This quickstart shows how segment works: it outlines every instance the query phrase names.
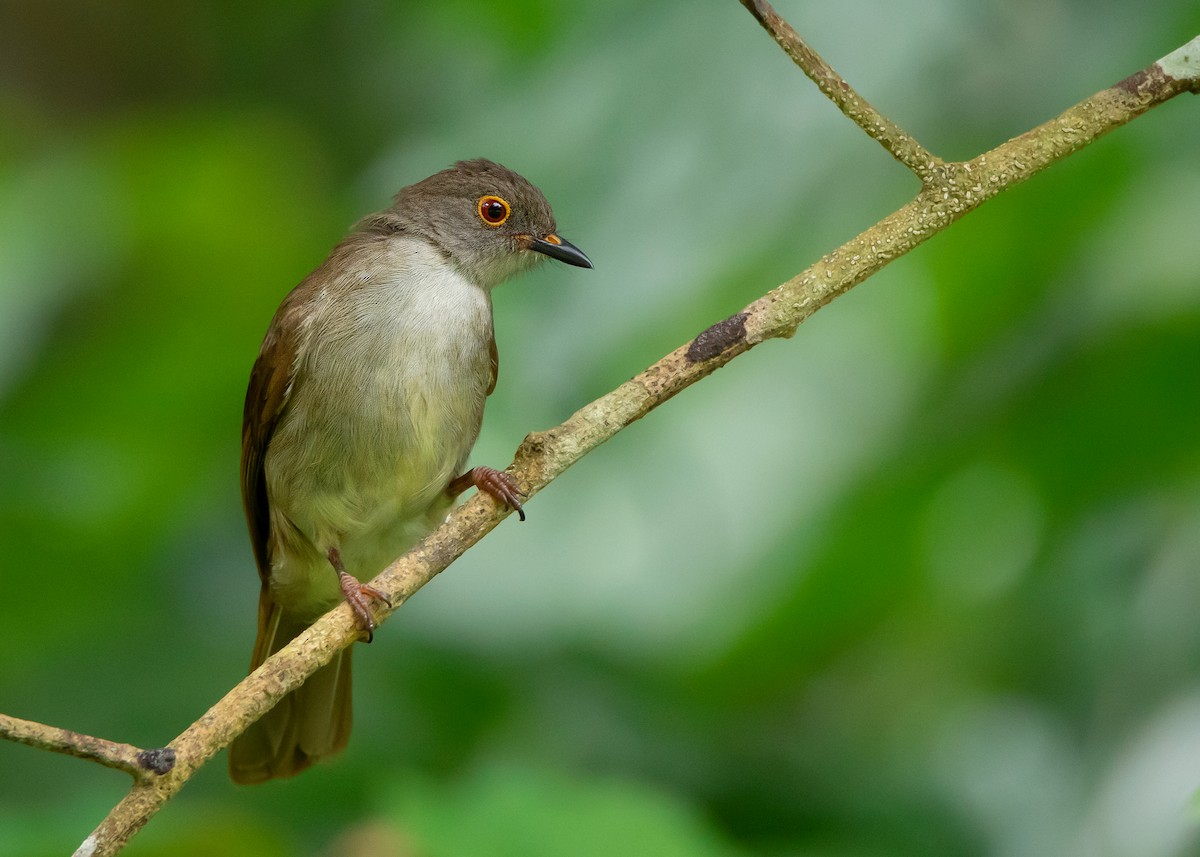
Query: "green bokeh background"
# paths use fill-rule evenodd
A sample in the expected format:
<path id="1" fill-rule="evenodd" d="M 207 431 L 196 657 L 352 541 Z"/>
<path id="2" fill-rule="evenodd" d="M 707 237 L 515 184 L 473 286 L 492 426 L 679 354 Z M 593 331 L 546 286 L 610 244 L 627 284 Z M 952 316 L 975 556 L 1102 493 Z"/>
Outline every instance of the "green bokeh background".
<path id="1" fill-rule="evenodd" d="M 356 658 L 356 728 L 347 753 L 292 782 L 242 789 L 228 783 L 222 759 L 204 769 L 127 849 L 136 855 L 380 855 L 384 857 L 786 855 L 813 857 L 1092 855 L 1167 857 L 1200 853 L 1196 803 L 1200 765 L 1200 100 L 1182 96 L 996 200 L 813 317 L 792 341 L 765 345 L 685 393 L 584 460 L 420 594 Z M 528 175 L 554 203 L 561 230 L 597 263 L 592 273 L 549 265 L 496 293 L 501 374 L 473 460 L 503 467 L 526 432 L 550 426 L 904 203 L 915 180 L 826 102 L 735 2 L 545 2 L 41 3 L 0 3 L 0 711 L 148 747 L 166 743 L 243 675 L 253 637 L 257 585 L 236 486 L 241 407 L 248 371 L 275 305 L 361 214 L 383 207 L 396 189 L 464 157 L 490 156 Z M 1197 35 L 1195 2 L 780 2 L 779 10 L 876 106 L 945 158 L 969 157 L 1031 127 Z M 68 854 L 126 790 L 126 777 L 76 760 L 0 743 L 0 855 Z"/>

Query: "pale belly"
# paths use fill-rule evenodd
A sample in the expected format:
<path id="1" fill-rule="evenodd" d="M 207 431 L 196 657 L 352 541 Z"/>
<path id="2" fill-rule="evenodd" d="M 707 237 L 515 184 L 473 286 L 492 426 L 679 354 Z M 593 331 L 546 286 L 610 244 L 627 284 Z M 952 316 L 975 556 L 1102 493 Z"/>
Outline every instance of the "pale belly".
<path id="1" fill-rule="evenodd" d="M 271 520 L 271 586 L 276 599 L 287 613 L 313 618 L 342 599 L 336 576 L 325 555 L 336 546 L 348 572 L 363 581 L 371 578 L 442 521 L 452 503 L 446 487 L 462 471 L 478 433 L 491 374 L 489 351 L 491 324 L 490 303 L 482 293 L 476 302 L 461 301 L 452 308 L 468 317 L 424 319 L 410 308 L 400 325 L 352 336 L 326 337 L 305 368 L 270 443 L 265 465 Z"/>

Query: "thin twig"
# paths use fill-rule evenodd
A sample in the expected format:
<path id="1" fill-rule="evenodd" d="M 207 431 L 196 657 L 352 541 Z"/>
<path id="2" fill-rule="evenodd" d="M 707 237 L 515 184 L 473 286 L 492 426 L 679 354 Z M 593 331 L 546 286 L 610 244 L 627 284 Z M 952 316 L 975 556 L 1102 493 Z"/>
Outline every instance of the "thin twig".
<path id="1" fill-rule="evenodd" d="M 841 111 L 884 147 L 894 158 L 914 172 L 923 183 L 928 183 L 931 176 L 942 161 L 891 120 L 882 114 L 854 90 L 827 62 L 808 46 L 795 30 L 776 12 L 767 0 L 739 0 L 796 64 Z"/>
<path id="2" fill-rule="evenodd" d="M 559 427 L 529 435 L 521 445 L 509 470 L 530 499 L 585 454 L 683 390 L 764 340 L 789 336 L 815 311 L 1001 191 L 1028 178 L 1113 129 L 1181 92 L 1200 89 L 1200 36 L 1162 60 L 1076 105 L 1055 119 L 966 163 L 936 164 L 924 189 L 913 201 L 731 317 L 716 324 L 613 391 L 579 410 Z M 163 777 L 139 781 L 77 850 L 78 857 L 114 855 L 208 759 L 361 634 L 346 604 L 331 611 L 268 660 L 169 745 L 179 756 L 175 768 Z M 507 515 L 490 498 L 476 496 L 452 513 L 446 523 L 370 582 L 391 599 L 393 606 L 376 617 L 380 623 L 408 598 L 489 532 Z"/>
<path id="3" fill-rule="evenodd" d="M 133 746 L 83 734 L 70 730 L 0 714 L 0 737 L 36 748 L 60 753 L 95 762 L 108 767 L 124 771 L 139 779 L 165 774 L 174 766 L 175 758 L 174 752 L 165 748 L 146 750 Z"/>

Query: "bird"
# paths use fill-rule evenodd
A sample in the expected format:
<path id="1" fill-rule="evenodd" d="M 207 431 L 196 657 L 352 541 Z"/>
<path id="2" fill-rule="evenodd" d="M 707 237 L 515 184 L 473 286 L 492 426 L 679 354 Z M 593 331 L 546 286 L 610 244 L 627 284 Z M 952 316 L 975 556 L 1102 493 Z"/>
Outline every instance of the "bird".
<path id="1" fill-rule="evenodd" d="M 485 401 L 495 387 L 499 364 L 493 325 L 491 290 L 545 258 L 588 269 L 593 264 L 581 250 L 558 234 L 553 212 L 543 193 L 517 172 L 483 158 L 462 161 L 398 191 L 390 207 L 361 219 L 321 264 L 285 297 L 270 323 L 250 375 L 243 416 L 241 471 L 242 498 L 261 584 L 251 672 L 333 606 L 346 600 L 369 642 L 375 627 L 370 601 L 386 597 L 365 582 L 443 521 L 458 495 L 474 486 L 524 517 L 519 487 L 507 473 L 488 467 L 464 468 L 481 426 Z M 232 742 L 229 755 L 230 778 L 243 785 L 292 776 L 345 748 L 351 726 L 351 648 L 346 648 Z"/>

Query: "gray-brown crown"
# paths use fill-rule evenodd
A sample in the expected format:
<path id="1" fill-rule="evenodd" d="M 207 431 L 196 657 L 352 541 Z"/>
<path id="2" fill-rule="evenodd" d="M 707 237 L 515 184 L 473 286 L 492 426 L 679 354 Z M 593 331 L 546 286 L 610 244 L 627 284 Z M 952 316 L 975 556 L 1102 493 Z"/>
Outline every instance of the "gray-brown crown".
<path id="1" fill-rule="evenodd" d="M 556 224 L 550 205 L 539 190 L 519 174 L 490 160 L 475 159 L 462 161 L 398 192 L 391 208 L 364 221 L 362 226 L 369 229 L 383 228 L 427 241 L 463 270 L 465 274 L 485 288 L 490 288 L 531 266 L 543 256 L 530 250 L 530 241 L 555 235 Z M 500 224 L 489 223 L 481 214 L 480 204 L 485 197 L 497 197 L 510 209 Z"/>

